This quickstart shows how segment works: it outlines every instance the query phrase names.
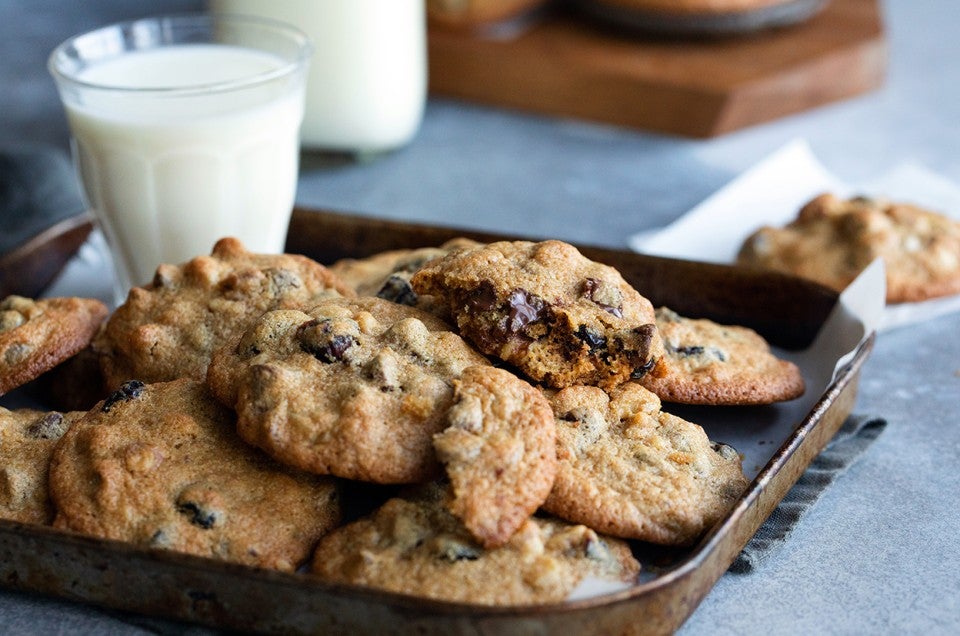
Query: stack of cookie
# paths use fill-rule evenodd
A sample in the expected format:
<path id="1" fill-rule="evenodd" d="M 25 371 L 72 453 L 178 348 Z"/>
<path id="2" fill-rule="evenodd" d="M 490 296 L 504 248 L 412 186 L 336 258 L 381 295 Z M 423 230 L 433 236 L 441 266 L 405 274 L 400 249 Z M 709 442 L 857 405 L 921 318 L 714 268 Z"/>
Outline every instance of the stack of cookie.
<path id="1" fill-rule="evenodd" d="M 727 514 L 747 485 L 736 450 L 711 441 L 701 427 L 661 410 L 661 400 L 702 404 L 756 404 L 796 398 L 804 389 L 798 368 L 775 357 L 762 337 L 744 328 L 691 319 L 654 307 L 613 268 L 585 259 L 574 247 L 560 241 L 479 243 L 462 239 L 440 246 L 324 265 L 300 256 L 250 254 L 234 239 L 222 239 L 210 253 L 180 265 L 162 265 L 149 285 L 131 290 L 128 299 L 104 322 L 105 309 L 93 313 L 84 339 L 68 355 L 85 347 L 101 372 L 86 384 L 105 389 L 89 410 L 67 414 L 0 411 L 4 435 L 32 448 L 30 480 L 5 461 L 6 516 L 111 539 L 286 571 L 303 569 L 326 580 L 442 599 L 488 604 L 525 604 L 563 600 L 585 578 L 632 582 L 640 569 L 629 542 L 690 546 Z M 25 298 L 3 304 L 0 355 L 18 367 L 33 318 Z M 18 517 L 12 510 L 29 502 L 42 512 Z"/>

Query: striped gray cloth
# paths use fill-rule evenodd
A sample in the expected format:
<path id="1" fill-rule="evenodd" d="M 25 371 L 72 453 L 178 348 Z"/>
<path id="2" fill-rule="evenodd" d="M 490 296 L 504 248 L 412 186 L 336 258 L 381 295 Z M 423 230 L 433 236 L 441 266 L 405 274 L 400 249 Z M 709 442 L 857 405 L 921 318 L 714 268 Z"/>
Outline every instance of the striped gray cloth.
<path id="1" fill-rule="evenodd" d="M 796 525 L 830 485 L 865 452 L 886 427 L 886 419 L 874 416 L 851 415 L 828 445 L 812 463 L 745 547 L 728 570 L 734 573 L 749 573 L 758 568 L 786 542 Z"/>

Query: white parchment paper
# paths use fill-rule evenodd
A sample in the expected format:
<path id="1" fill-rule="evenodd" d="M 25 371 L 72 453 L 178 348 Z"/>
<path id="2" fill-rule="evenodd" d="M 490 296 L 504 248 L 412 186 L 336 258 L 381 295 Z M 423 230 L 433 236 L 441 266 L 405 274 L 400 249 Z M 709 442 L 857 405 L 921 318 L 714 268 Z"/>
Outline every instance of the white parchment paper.
<path id="1" fill-rule="evenodd" d="M 845 183 L 832 174 L 818 161 L 805 140 L 794 140 L 747 171 L 673 223 L 663 229 L 634 235 L 629 240 L 630 247 L 636 251 L 656 255 L 720 263 L 733 263 L 740 246 L 749 235 L 763 225 L 782 226 L 791 221 L 805 202 L 824 192 L 833 192 L 841 196 L 865 195 L 920 205 L 960 220 L 960 186 L 916 164 L 904 162 L 889 171 L 857 184 Z M 960 295 L 928 301 L 887 306 L 878 330 L 892 329 L 960 310 Z"/>

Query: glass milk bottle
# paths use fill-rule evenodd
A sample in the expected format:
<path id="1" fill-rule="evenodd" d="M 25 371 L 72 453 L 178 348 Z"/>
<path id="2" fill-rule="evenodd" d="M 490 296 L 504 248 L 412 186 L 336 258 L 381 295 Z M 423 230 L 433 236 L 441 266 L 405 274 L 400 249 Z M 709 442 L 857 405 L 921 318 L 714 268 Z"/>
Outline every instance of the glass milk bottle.
<path id="1" fill-rule="evenodd" d="M 413 138 L 420 126 L 427 93 L 426 17 L 424 0 L 215 0 L 211 0 L 210 7 L 214 13 L 234 13 L 263 16 L 292 24 L 308 34 L 315 47 L 308 74 L 305 117 L 301 129 L 301 144 L 306 148 L 367 154 L 383 152 L 403 146 Z"/>

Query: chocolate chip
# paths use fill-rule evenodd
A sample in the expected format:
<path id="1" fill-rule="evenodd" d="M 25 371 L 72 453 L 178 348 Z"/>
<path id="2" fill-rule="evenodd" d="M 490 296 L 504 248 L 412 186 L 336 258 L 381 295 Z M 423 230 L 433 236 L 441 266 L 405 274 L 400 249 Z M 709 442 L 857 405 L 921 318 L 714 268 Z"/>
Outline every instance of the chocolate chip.
<path id="1" fill-rule="evenodd" d="M 497 307 L 497 300 L 495 291 L 492 285 L 488 282 L 484 281 L 479 287 L 470 292 L 466 300 L 467 310 L 474 313 L 479 312 L 491 311 Z"/>
<path id="2" fill-rule="evenodd" d="M 145 387 L 144 383 L 138 380 L 132 380 L 125 383 L 116 391 L 106 398 L 101 409 L 102 412 L 109 412 L 114 405 L 119 402 L 137 398 L 141 395 Z"/>
<path id="3" fill-rule="evenodd" d="M 584 281 L 583 288 L 583 294 L 604 310 L 618 318 L 623 318 L 622 309 L 620 305 L 620 301 L 622 297 L 620 290 L 595 278 L 588 278 Z"/>
<path id="4" fill-rule="evenodd" d="M 50 412 L 45 414 L 27 428 L 26 433 L 29 437 L 36 439 L 58 439 L 62 436 L 66 429 L 66 425 L 62 414 L 58 412 Z"/>
<path id="5" fill-rule="evenodd" d="M 542 319 L 547 304 L 541 298 L 521 288 L 517 288 L 510 294 L 508 301 L 510 306 L 507 324 L 508 331 L 515 333 L 532 323 Z"/>
<path id="6" fill-rule="evenodd" d="M 400 275 L 393 274 L 386 280 L 381 288 L 376 294 L 377 297 L 402 305 L 415 306 L 417 302 L 418 297 L 410 285 L 409 281 Z"/>
<path id="7" fill-rule="evenodd" d="M 606 348 L 607 341 L 606 338 L 588 329 L 585 325 L 581 325 L 574 334 L 589 347 L 591 353 L 595 353 Z"/>
<path id="8" fill-rule="evenodd" d="M 643 365 L 639 367 L 634 369 L 631 374 L 631 379 L 639 379 L 645 376 L 656 364 L 656 359 L 652 358 Z"/>
<path id="9" fill-rule="evenodd" d="M 200 505 L 194 502 L 187 501 L 177 504 L 177 511 L 187 516 L 190 523 L 204 529 L 210 529 L 214 527 L 219 520 L 219 516 L 217 512 L 205 509 Z"/>
<path id="10" fill-rule="evenodd" d="M 704 351 L 704 346 L 693 346 L 671 347 L 671 351 L 683 356 L 702 355 Z"/>

